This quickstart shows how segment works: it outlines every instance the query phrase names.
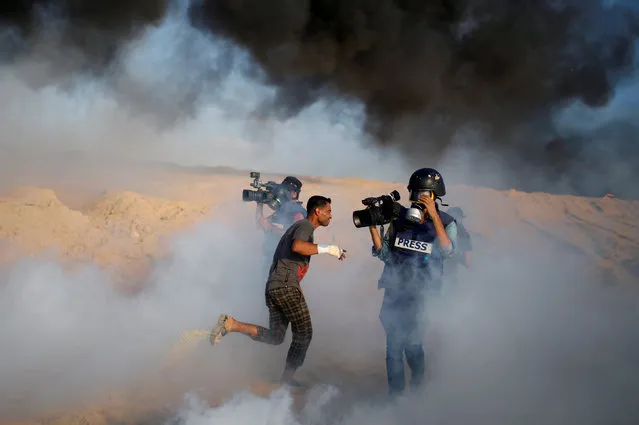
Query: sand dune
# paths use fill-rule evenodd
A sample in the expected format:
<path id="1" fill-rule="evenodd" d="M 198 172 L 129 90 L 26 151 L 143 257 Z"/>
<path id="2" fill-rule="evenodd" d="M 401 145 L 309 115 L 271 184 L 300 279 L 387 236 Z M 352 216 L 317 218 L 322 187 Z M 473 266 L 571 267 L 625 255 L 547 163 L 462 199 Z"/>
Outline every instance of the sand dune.
<path id="1" fill-rule="evenodd" d="M 179 174 L 165 173 L 164 180 L 148 186 L 144 193 L 102 188 L 103 194 L 83 200 L 81 208 L 70 208 L 58 199 L 74 195 L 63 189 L 56 191 L 41 187 L 19 187 L 9 190 L 0 201 L 0 236 L 2 240 L 1 263 L 13 260 L 22 255 L 49 252 L 57 258 L 72 261 L 92 261 L 104 267 L 116 267 L 121 271 L 144 264 L 162 251 L 162 238 L 212 215 L 229 220 L 229 215 L 215 210 L 223 203 L 237 200 L 248 179 L 242 176 L 235 177 L 215 173 L 195 174 L 186 179 Z M 614 279 L 625 282 L 633 281 L 639 274 L 639 201 L 627 201 L 610 198 L 589 198 L 455 186 L 449 188 L 448 203 L 465 207 L 468 217 L 465 222 L 469 230 L 480 237 L 490 239 L 492 235 L 514 229 L 536 231 L 592 258 L 593 262 L 614 273 Z M 360 199 L 371 194 L 382 194 L 403 186 L 398 184 L 354 179 L 305 179 L 307 192 L 327 193 L 340 200 L 338 222 L 350 221 L 350 211 L 361 208 Z"/>

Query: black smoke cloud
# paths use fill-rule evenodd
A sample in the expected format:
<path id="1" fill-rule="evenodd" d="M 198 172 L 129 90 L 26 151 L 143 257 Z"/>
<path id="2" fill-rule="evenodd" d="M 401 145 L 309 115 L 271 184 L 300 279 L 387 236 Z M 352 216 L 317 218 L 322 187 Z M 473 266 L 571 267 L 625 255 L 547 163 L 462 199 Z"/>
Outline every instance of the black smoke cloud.
<path id="1" fill-rule="evenodd" d="M 64 49 L 54 55 L 69 59 L 74 53 L 83 53 L 83 61 L 73 62 L 74 66 L 67 69 L 68 72 L 90 72 L 100 75 L 107 71 L 110 65 L 117 57 L 118 51 L 122 44 L 139 34 L 144 25 L 158 22 L 165 14 L 167 2 L 155 0 L 138 0 L 129 2 L 121 0 L 107 1 L 88 1 L 74 0 L 64 1 L 32 0 L 6 0 L 0 7 L 0 23 L 15 31 L 18 36 L 12 49 L 5 53 L 5 60 L 16 60 L 23 53 L 31 48 L 33 41 L 42 35 L 41 31 L 52 24 L 57 25 L 55 33 L 50 32 L 45 35 L 58 38 Z"/>
<path id="2" fill-rule="evenodd" d="M 464 125 L 482 130 L 481 148 L 510 155 L 512 167 L 518 169 L 519 185 L 525 189 L 547 189 L 545 182 L 528 178 L 542 167 L 550 175 L 570 173 L 569 189 L 596 196 L 610 190 L 622 195 L 639 196 L 623 179 L 601 179 L 602 165 L 596 171 L 599 183 L 593 186 L 588 177 L 593 157 L 592 136 L 561 140 L 562 149 L 556 149 L 557 142 L 544 149 L 544 144 L 557 136 L 553 134 L 552 111 L 575 100 L 597 109 L 606 105 L 614 95 L 618 82 L 633 70 L 635 40 L 639 32 L 639 13 L 618 3 L 604 8 L 599 0 L 302 0 L 193 0 L 188 4 L 188 15 L 193 25 L 213 35 L 224 37 L 246 48 L 266 72 L 268 82 L 279 88 L 277 97 L 255 113 L 288 119 L 319 98 L 351 98 L 365 104 L 367 134 L 377 144 L 398 146 L 418 163 L 426 158 L 432 163 L 449 147 Z M 146 25 L 159 23 L 172 3 L 158 0 L 116 1 L 42 0 L 3 2 L 2 22 L 15 28 L 20 36 L 6 59 L 14 60 L 31 47 L 30 41 L 41 35 L 42 24 L 46 19 L 71 18 L 56 28 L 57 40 L 65 45 L 65 55 L 51 55 L 49 59 L 57 63 L 49 75 L 32 78 L 34 84 L 44 84 L 80 71 L 107 76 L 126 42 L 139 35 Z M 185 95 L 170 112 L 175 115 L 192 112 L 204 85 Z M 614 138 L 627 150 L 625 139 L 638 132 L 635 127 L 621 131 L 616 128 Z M 629 156 L 613 155 L 613 163 Z M 220 78 L 219 72 L 209 78 Z"/>
<path id="3" fill-rule="evenodd" d="M 589 160 L 602 157 L 590 154 L 584 137 L 561 141 L 566 147 L 560 157 L 544 150 L 544 144 L 554 137 L 551 121 L 553 109 L 576 99 L 591 107 L 604 107 L 613 95 L 617 80 L 633 70 L 635 38 L 638 34 L 637 15 L 622 6 L 603 8 L 599 1 L 451 0 L 416 1 L 406 0 L 326 0 L 261 2 L 256 0 L 208 0 L 191 9 L 192 20 L 200 27 L 211 29 L 249 48 L 275 84 L 281 88 L 277 104 L 284 107 L 268 109 L 292 115 L 320 95 L 348 96 L 364 102 L 367 115 L 366 131 L 377 144 L 399 146 L 418 167 L 427 159 L 432 165 L 454 141 L 461 127 L 472 126 L 482 131 L 481 146 L 510 158 L 510 164 L 519 181 L 509 183 L 528 190 L 549 190 L 548 182 L 569 174 L 567 184 L 556 189 L 571 189 L 594 195 L 623 191 L 629 186 L 624 179 L 590 179 L 591 171 L 598 175 L 607 174 L 610 163 L 593 166 Z"/>
<path id="4" fill-rule="evenodd" d="M 632 63 L 632 45 L 636 32 L 630 16 L 617 9 L 603 10 L 596 2 L 587 0 L 561 5 L 557 2 L 492 0 L 471 2 L 447 0 L 427 1 L 344 1 L 332 0 L 263 2 L 256 0 L 210 0 L 201 2 L 191 9 L 194 22 L 249 47 L 275 83 L 284 88 L 282 95 L 290 106 L 304 106 L 319 87 L 333 90 L 364 100 L 379 132 L 405 115 L 429 112 L 470 120 L 485 118 L 493 121 L 531 115 L 563 100 L 577 97 L 590 105 L 604 105 L 611 93 L 613 73 L 626 70 Z M 588 23 L 595 17 L 594 25 L 615 25 L 615 31 L 603 27 L 592 43 L 585 34 L 599 30 Z"/>

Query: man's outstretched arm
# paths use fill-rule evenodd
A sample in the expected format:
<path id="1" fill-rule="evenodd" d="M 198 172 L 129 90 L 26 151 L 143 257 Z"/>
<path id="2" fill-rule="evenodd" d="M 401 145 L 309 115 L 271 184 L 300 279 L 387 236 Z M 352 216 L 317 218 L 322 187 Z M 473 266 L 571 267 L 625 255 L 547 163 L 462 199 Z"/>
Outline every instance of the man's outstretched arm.
<path id="1" fill-rule="evenodd" d="M 318 254 L 328 254 L 333 256 L 341 260 L 346 257 L 345 253 L 346 251 L 341 249 L 336 245 L 317 244 L 309 242 L 299 239 L 294 239 L 292 248 L 293 252 L 306 256 L 310 256 Z"/>

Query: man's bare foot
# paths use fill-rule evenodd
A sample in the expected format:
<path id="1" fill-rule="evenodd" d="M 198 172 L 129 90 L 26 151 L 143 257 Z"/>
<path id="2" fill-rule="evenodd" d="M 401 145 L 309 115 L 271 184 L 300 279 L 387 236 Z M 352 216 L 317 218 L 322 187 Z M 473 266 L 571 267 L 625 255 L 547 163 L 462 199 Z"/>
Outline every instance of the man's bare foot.
<path id="1" fill-rule="evenodd" d="M 235 332 L 244 334 L 254 338 L 259 335 L 259 330 L 256 325 L 244 323 L 237 320 L 227 314 L 221 314 L 216 325 L 212 330 L 210 336 L 210 341 L 213 346 L 218 343 L 222 337 L 231 332 Z"/>

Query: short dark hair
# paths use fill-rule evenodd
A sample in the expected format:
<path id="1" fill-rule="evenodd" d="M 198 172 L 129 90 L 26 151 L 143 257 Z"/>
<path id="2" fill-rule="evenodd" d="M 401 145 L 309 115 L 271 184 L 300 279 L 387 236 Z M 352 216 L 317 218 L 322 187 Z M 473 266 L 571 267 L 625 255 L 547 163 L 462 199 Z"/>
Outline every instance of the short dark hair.
<path id="1" fill-rule="evenodd" d="M 320 195 L 313 195 L 308 199 L 306 207 L 307 214 L 312 214 L 316 208 L 321 208 L 326 205 L 331 203 L 331 199 Z"/>

